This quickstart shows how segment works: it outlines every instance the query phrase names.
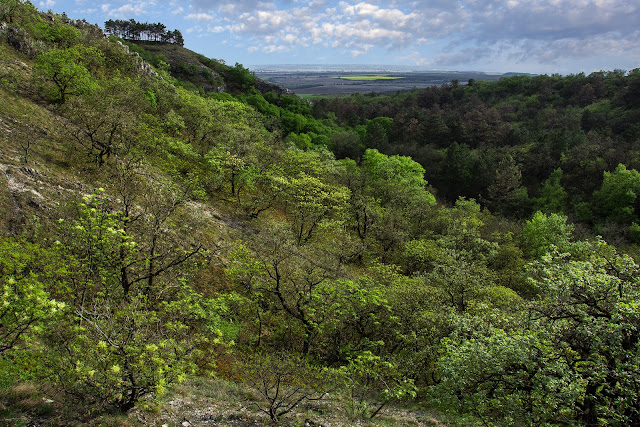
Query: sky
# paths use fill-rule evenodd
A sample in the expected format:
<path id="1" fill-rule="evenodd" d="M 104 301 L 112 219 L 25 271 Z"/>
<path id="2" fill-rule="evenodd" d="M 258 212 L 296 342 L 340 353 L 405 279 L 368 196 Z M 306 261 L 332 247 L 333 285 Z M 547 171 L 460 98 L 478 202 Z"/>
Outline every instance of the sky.
<path id="1" fill-rule="evenodd" d="M 251 68 L 261 64 L 343 64 L 396 65 L 439 70 L 576 74 L 605 70 L 640 68 L 640 0 L 363 0 L 269 0 L 265 1 L 225 0 L 33 0 L 33 4 L 41 10 L 50 10 L 103 26 L 107 19 L 134 19 L 141 22 L 162 22 L 169 29 L 178 29 L 183 33 L 186 47 L 210 58 L 221 59 L 231 66 L 237 62 Z"/>

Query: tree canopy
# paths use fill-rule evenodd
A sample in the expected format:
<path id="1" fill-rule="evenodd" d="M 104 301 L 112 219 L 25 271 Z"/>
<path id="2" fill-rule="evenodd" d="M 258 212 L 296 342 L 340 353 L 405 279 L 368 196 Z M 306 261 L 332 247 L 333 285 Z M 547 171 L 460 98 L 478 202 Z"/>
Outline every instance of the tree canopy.
<path id="1" fill-rule="evenodd" d="M 116 36 L 126 40 L 159 42 L 175 44 L 182 46 L 184 42 L 182 34 L 179 30 L 167 30 L 165 25 L 161 23 L 142 23 L 138 22 L 133 19 L 125 20 L 111 20 L 105 21 L 105 33 Z"/>

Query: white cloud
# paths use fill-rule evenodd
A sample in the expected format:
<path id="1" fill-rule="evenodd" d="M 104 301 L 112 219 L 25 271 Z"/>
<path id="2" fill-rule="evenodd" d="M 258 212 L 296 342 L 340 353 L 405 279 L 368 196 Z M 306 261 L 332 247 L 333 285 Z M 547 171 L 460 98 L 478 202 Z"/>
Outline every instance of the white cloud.
<path id="1" fill-rule="evenodd" d="M 420 15 L 416 12 L 412 12 L 407 14 L 398 9 L 388 9 L 380 8 L 379 6 L 362 2 L 355 5 L 351 5 L 343 1 L 340 2 L 340 6 L 345 14 L 357 17 L 363 19 L 372 19 L 385 26 L 391 26 L 395 28 L 401 28 L 418 21 Z"/>
<path id="2" fill-rule="evenodd" d="M 296 35 L 292 34 L 286 34 L 281 38 L 283 42 L 292 45 L 296 44 L 299 40 L 299 39 Z"/>
<path id="3" fill-rule="evenodd" d="M 280 46 L 274 45 L 263 46 L 263 52 L 269 54 L 276 53 L 280 53 L 289 51 L 290 49 L 289 47 L 281 45 Z"/>
<path id="4" fill-rule="evenodd" d="M 364 45 L 357 49 L 352 49 L 350 52 L 351 56 L 356 57 L 362 56 L 368 53 L 371 49 L 375 47 L 374 45 L 368 44 L 369 45 Z"/>
<path id="5" fill-rule="evenodd" d="M 146 3 L 140 2 L 138 3 L 128 3 L 116 8 L 111 9 L 111 4 L 107 3 L 101 5 L 101 10 L 104 15 L 109 18 L 125 19 L 143 15 L 146 12 L 145 7 Z"/>
<path id="6" fill-rule="evenodd" d="M 54 7 L 56 3 L 56 2 L 52 0 L 45 0 L 47 1 L 43 1 L 39 2 L 39 7 L 42 9 L 50 9 Z"/>
<path id="7" fill-rule="evenodd" d="M 191 20 L 193 20 L 199 22 L 210 22 L 214 20 L 215 19 L 212 15 L 205 13 L 191 13 L 187 15 L 186 14 L 185 18 Z"/>

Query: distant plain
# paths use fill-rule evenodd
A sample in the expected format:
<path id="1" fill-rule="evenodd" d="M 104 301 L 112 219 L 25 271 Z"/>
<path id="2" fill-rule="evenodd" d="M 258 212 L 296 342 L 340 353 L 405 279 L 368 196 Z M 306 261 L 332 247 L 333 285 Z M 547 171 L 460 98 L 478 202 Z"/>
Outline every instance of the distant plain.
<path id="1" fill-rule="evenodd" d="M 275 84 L 284 87 L 301 96 L 332 96 L 347 95 L 355 93 L 389 93 L 433 86 L 437 86 L 454 81 L 465 84 L 471 79 L 478 80 L 497 80 L 502 77 L 510 74 L 494 74 L 479 72 L 423 71 L 382 73 L 378 71 L 374 72 L 330 70 L 326 71 L 269 69 L 262 69 L 258 68 L 254 72 L 256 76 Z"/>

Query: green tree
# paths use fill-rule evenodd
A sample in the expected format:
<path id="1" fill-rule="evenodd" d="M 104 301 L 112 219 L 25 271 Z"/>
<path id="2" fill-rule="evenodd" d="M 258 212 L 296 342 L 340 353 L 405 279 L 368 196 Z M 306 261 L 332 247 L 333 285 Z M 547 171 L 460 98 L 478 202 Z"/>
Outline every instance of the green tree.
<path id="1" fill-rule="evenodd" d="M 640 173 L 633 169 L 627 169 L 624 164 L 619 164 L 613 172 L 604 171 L 604 177 L 602 185 L 600 189 L 593 193 L 594 203 L 597 211 L 603 219 L 623 224 L 627 224 L 638 220 L 639 205 L 640 201 L 637 196 L 640 195 Z"/>
<path id="2" fill-rule="evenodd" d="M 526 188 L 522 186 L 522 172 L 512 156 L 506 155 L 498 164 L 495 170 L 495 175 L 493 183 L 487 187 L 487 198 L 492 208 L 496 211 L 505 214 L 523 213 L 526 209 L 528 204 L 528 196 Z"/>
<path id="3" fill-rule="evenodd" d="M 442 180 L 442 185 L 438 188 L 442 188 L 443 195 L 451 200 L 457 199 L 461 195 L 469 197 L 477 197 L 477 194 L 470 194 L 473 186 L 473 173 L 476 162 L 477 162 L 475 153 L 465 144 L 459 144 L 455 141 L 446 149 L 446 155 L 441 167 L 440 175 L 447 178 Z"/>
<path id="4" fill-rule="evenodd" d="M 584 390 L 584 384 L 569 365 L 562 352 L 542 333 L 513 331 L 492 328 L 483 333 L 475 333 L 468 339 L 448 339 L 444 341 L 445 351 L 439 362 L 441 381 L 436 388 L 438 397 L 445 403 L 463 412 L 473 413 L 486 423 L 492 421 L 505 425 L 518 425 L 522 423 L 536 425 L 567 423 L 574 418 L 575 410 Z"/>
<path id="5" fill-rule="evenodd" d="M 365 180 L 365 187 L 371 195 L 379 199 L 383 206 L 392 205 L 398 206 L 419 204 L 430 205 L 435 204 L 435 198 L 426 189 L 427 183 L 424 178 L 425 169 L 419 164 L 407 156 L 387 156 L 374 149 L 368 149 L 364 154 L 361 167 Z"/>
<path id="6" fill-rule="evenodd" d="M 46 250 L 35 244 L 26 241 L 9 238 L 0 238 L 0 358 L 4 357 L 8 351 L 21 344 L 27 338 L 33 338 L 34 330 L 41 330 L 45 322 L 54 321 L 66 308 L 66 304 L 53 298 L 51 294 L 62 291 L 64 287 L 65 270 L 62 259 L 57 257 L 54 251 Z"/>
<path id="7" fill-rule="evenodd" d="M 455 308 L 459 313 L 465 312 L 473 302 L 477 302 L 480 298 L 482 289 L 483 290 L 492 284 L 492 276 L 487 268 L 480 264 L 456 259 L 454 255 L 449 264 L 438 265 L 430 273 L 425 276 L 426 281 L 432 286 L 442 289 L 444 297 L 442 302 L 445 304 Z"/>
<path id="8" fill-rule="evenodd" d="M 422 142 L 425 144 L 433 143 L 440 147 L 445 146 L 449 141 L 449 136 L 450 130 L 444 121 L 440 114 L 431 114 L 427 119 L 425 125 L 425 133 L 426 141 Z"/>
<path id="9" fill-rule="evenodd" d="M 490 219 L 489 213 L 481 211 L 480 205 L 473 199 L 469 200 L 460 197 L 453 208 L 441 208 L 435 211 L 427 224 L 428 229 L 435 234 L 428 233 L 427 237 L 410 241 L 405 246 L 404 255 L 407 272 L 412 273 L 416 272 L 427 273 L 438 267 L 445 265 L 453 265 L 463 261 L 485 266 L 492 260 L 498 248 L 497 243 L 486 240 L 482 235 L 482 230 L 485 225 L 485 220 Z"/>
<path id="10" fill-rule="evenodd" d="M 640 296 L 637 284 L 640 269 L 630 257 L 618 254 L 601 240 L 585 247 L 583 259 L 570 258 L 565 254 L 546 257 L 531 266 L 528 273 L 540 298 L 529 302 L 517 316 L 509 317 L 483 314 L 475 319 L 462 319 L 461 327 L 445 344 L 445 352 L 439 364 L 443 379 L 437 390 L 440 396 L 466 411 L 472 411 L 485 420 L 514 423 L 553 424 L 577 422 L 582 425 L 634 425 L 640 421 L 640 413 L 636 404 L 640 391 L 636 378 L 640 373 L 640 307 L 637 302 Z"/>
<path id="11" fill-rule="evenodd" d="M 557 349 L 566 348 L 565 354 L 569 365 L 582 382 L 584 394 L 576 402 L 576 418 L 586 425 L 592 425 L 600 422 L 624 425 L 632 425 L 640 422 L 640 412 L 636 404 L 640 394 L 640 387 L 635 380 L 640 373 L 640 307 L 638 303 L 640 293 L 637 284 L 640 268 L 629 256 L 617 254 L 615 250 L 599 240 L 589 247 L 590 255 L 585 261 L 576 260 L 565 263 L 558 259 L 551 259 L 538 264 L 532 272 L 533 279 L 544 297 L 541 304 L 534 308 L 540 329 L 552 331 L 554 344 Z"/>
<path id="12" fill-rule="evenodd" d="M 45 356 L 46 364 L 51 370 L 43 373 L 72 395 L 95 407 L 112 408 L 125 412 L 131 409 L 142 398 L 152 393 L 156 396 L 163 395 L 166 386 L 183 381 L 196 370 L 195 358 L 202 356 L 194 349 L 207 341 L 202 331 L 211 313 L 207 313 L 201 295 L 196 295 L 186 287 L 182 287 L 179 292 L 172 292 L 174 300 L 150 304 L 143 295 L 136 295 L 124 300 L 107 296 L 97 296 L 74 308 L 75 313 L 63 322 L 53 326 L 48 334 L 49 353 Z"/>
<path id="13" fill-rule="evenodd" d="M 69 264 L 70 286 L 63 299 L 70 308 L 59 322 L 49 324 L 44 331 L 44 341 L 48 346 L 43 355 L 47 369 L 40 373 L 48 380 L 52 380 L 70 394 L 96 407 L 109 407 L 128 412 L 142 397 L 152 394 L 161 395 L 167 385 L 181 381 L 196 369 L 195 358 L 202 357 L 201 350 L 212 340 L 218 340 L 215 303 L 202 297 L 176 277 L 166 281 L 161 279 L 180 263 L 163 261 L 156 253 L 152 236 L 151 252 L 134 240 L 122 211 L 108 211 L 100 195 L 88 196 L 78 207 L 78 218 L 61 222 L 61 241 L 58 247 Z"/>
<path id="14" fill-rule="evenodd" d="M 140 81 L 127 78 L 102 79 L 91 93 L 69 99 L 61 109 L 62 114 L 68 117 L 68 122 L 64 125 L 66 133 L 89 158 L 100 168 L 112 156 L 123 157 L 129 155 L 136 157 L 141 157 L 150 145 L 148 139 L 150 135 L 145 132 L 145 122 L 151 109 L 140 88 Z"/>
<path id="15" fill-rule="evenodd" d="M 568 196 L 561 183 L 563 172 L 561 168 L 556 168 L 552 173 L 547 180 L 544 181 L 539 190 L 539 197 L 534 199 L 534 207 L 538 210 L 548 213 L 557 213 L 561 214 L 565 212 L 567 207 L 567 202 Z"/>
<path id="16" fill-rule="evenodd" d="M 393 119 L 385 117 L 379 117 L 369 121 L 366 127 L 366 131 L 364 141 L 366 148 L 371 149 L 375 149 L 383 152 L 387 152 L 389 148 L 389 138 L 393 123 Z"/>
<path id="17" fill-rule="evenodd" d="M 279 199 L 289 219 L 298 244 L 304 243 L 310 240 L 319 229 L 339 225 L 342 220 L 343 213 L 346 209 L 350 194 L 346 187 L 327 184 L 315 177 L 306 175 L 303 171 L 299 176 L 290 178 L 280 177 L 276 179 L 277 186 L 282 188 L 279 192 Z"/>
<path id="18" fill-rule="evenodd" d="M 532 218 L 526 222 L 522 232 L 523 249 L 526 255 L 532 258 L 537 258 L 556 249 L 560 251 L 567 251 L 571 249 L 570 243 L 572 236 L 573 228 L 573 224 L 567 224 L 567 217 L 563 215 L 553 213 L 548 215 L 539 211 L 534 214 Z"/>
<path id="19" fill-rule="evenodd" d="M 68 48 L 79 41 L 81 37 L 81 31 L 69 25 L 63 24 L 55 22 L 51 25 L 41 24 L 38 28 L 41 33 L 41 37 L 44 39 L 57 44 L 60 48 Z"/>
<path id="20" fill-rule="evenodd" d="M 359 162 L 364 151 L 364 147 L 357 134 L 351 131 L 344 131 L 332 135 L 329 146 L 330 146 L 332 151 L 335 155 L 336 159 L 340 159 L 349 158 Z"/>
<path id="21" fill-rule="evenodd" d="M 368 351 L 363 351 L 349 361 L 348 365 L 340 368 L 347 381 L 347 385 L 350 396 L 350 414 L 353 419 L 364 418 L 373 419 L 385 405 L 392 401 L 416 397 L 416 388 L 412 379 L 405 378 L 398 370 L 396 365 Z"/>
<path id="22" fill-rule="evenodd" d="M 286 336 L 281 338 L 282 343 L 295 348 L 306 355 L 312 350 L 319 332 L 318 325 L 323 322 L 315 316 L 318 311 L 318 291 L 324 286 L 325 282 L 334 278 L 337 266 L 337 260 L 329 254 L 325 254 L 313 245 L 298 246 L 296 238 L 285 224 L 271 224 L 267 234 L 259 240 L 255 252 L 244 246 L 238 246 L 231 255 L 232 263 L 227 273 L 239 285 L 239 290 L 256 301 L 259 318 L 258 330 L 256 334 L 258 343 L 262 342 L 263 331 L 267 326 L 262 324 L 262 314 L 279 314 L 284 315 L 283 321 L 289 325 Z"/>
<path id="23" fill-rule="evenodd" d="M 228 185 L 233 196 L 239 196 L 241 191 L 252 187 L 253 181 L 264 163 L 270 149 L 269 145 L 272 138 L 264 128 L 253 110 L 245 105 L 237 102 L 218 102 L 210 101 L 209 105 L 215 126 L 209 138 L 215 137 L 214 145 L 209 150 L 205 156 L 212 172 L 216 172 L 221 180 Z"/>
<path id="24" fill-rule="evenodd" d="M 427 183 L 424 178 L 424 168 L 407 156 L 387 156 L 374 149 L 370 149 L 365 152 L 360 168 L 352 161 L 344 161 L 344 178 L 351 192 L 350 214 L 352 227 L 357 231 L 359 237 L 372 249 L 379 250 L 385 258 L 395 256 L 395 252 L 401 249 L 407 238 L 413 233 L 418 231 L 435 202 L 435 198 L 426 188 Z"/>
<path id="25" fill-rule="evenodd" d="M 23 18 L 26 16 L 31 16 L 35 15 L 37 11 L 33 5 L 29 1 L 21 0 L 3 0 L 0 4 L 0 22 L 7 22 L 11 24 L 18 18 Z"/>
<path id="26" fill-rule="evenodd" d="M 101 52 L 94 47 L 85 47 L 75 46 L 67 49 L 55 49 L 44 53 L 39 56 L 36 63 L 36 71 L 47 80 L 54 84 L 55 88 L 50 92 L 50 96 L 53 101 L 64 103 L 69 95 L 81 95 L 89 92 L 97 88 L 97 84 L 91 75 L 89 68 L 90 64 L 98 64 L 102 62 L 103 56 Z"/>

